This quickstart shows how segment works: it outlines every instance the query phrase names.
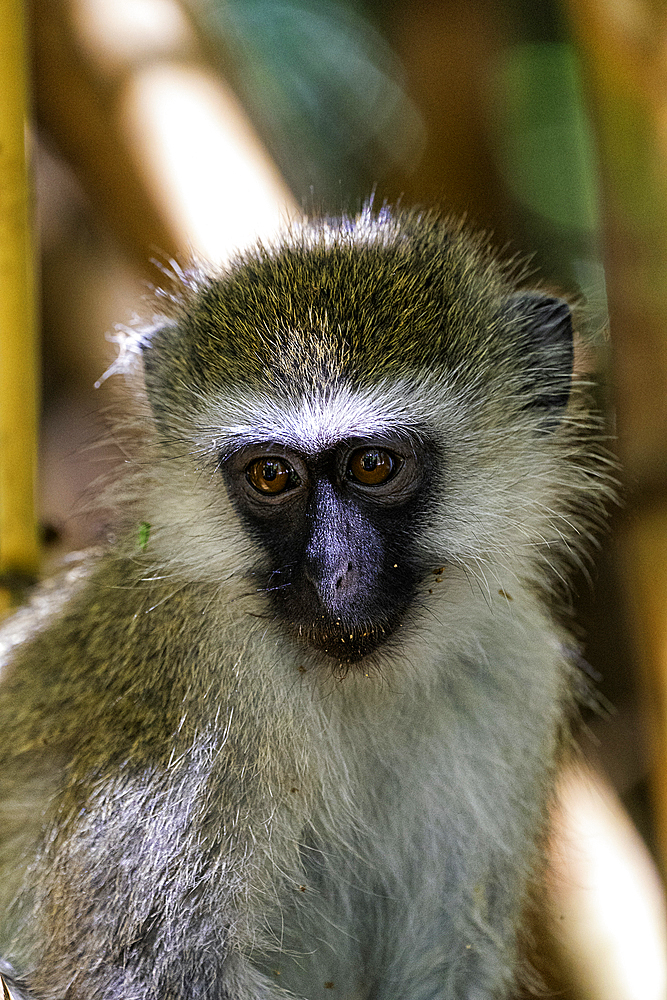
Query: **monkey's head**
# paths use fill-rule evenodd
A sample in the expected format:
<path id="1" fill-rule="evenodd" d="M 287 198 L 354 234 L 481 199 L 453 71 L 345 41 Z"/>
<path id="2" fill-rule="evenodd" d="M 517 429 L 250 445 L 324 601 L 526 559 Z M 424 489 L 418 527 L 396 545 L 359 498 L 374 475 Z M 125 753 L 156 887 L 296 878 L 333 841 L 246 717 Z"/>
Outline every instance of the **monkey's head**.
<path id="1" fill-rule="evenodd" d="M 456 567 L 480 581 L 540 575 L 535 565 L 553 564 L 571 536 L 572 496 L 586 488 L 568 413 L 573 355 L 571 312 L 562 299 L 518 290 L 482 242 L 451 226 L 413 214 L 372 216 L 367 210 L 358 220 L 307 224 L 273 248 L 256 247 L 219 276 L 191 275 L 172 316 L 157 324 L 142 346 L 146 386 L 173 495 L 168 519 L 178 522 L 171 536 L 186 538 L 192 574 L 211 580 L 242 571 L 269 600 L 271 612 L 300 643 L 341 663 L 352 663 L 379 649 L 430 597 L 435 571 Z"/>

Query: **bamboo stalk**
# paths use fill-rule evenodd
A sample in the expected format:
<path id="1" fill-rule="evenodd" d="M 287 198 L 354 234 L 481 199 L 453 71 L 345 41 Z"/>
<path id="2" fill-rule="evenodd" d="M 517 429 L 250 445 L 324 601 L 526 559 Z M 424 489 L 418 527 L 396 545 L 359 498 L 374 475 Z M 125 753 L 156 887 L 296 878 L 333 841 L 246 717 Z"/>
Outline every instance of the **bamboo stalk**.
<path id="1" fill-rule="evenodd" d="M 23 0 L 3 0 L 0 6 L 0 187 L 0 607 L 7 606 L 25 581 L 36 574 L 38 563 L 38 542 L 34 508 L 37 428 L 36 355 L 34 271 L 30 221 L 30 199 L 26 157 L 27 85 L 26 56 Z"/>

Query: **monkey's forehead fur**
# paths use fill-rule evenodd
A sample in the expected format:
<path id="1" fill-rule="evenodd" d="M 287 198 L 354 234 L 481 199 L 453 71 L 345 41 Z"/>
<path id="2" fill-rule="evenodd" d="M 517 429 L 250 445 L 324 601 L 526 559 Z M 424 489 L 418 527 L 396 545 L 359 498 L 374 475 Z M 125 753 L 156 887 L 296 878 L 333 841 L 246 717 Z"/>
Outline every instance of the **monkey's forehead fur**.
<path id="1" fill-rule="evenodd" d="M 516 288 L 509 268 L 498 263 L 485 243 L 456 224 L 416 212 L 372 214 L 368 207 L 355 219 L 326 220 L 293 227 L 276 245 L 259 245 L 237 258 L 226 270 L 211 277 L 197 271 L 186 272 L 184 286 L 165 317 L 144 335 L 144 369 L 149 396 L 160 401 L 166 413 L 186 412 L 213 395 L 241 386 L 254 393 L 259 404 L 262 397 L 293 396 L 299 390 L 328 393 L 345 385 L 354 390 L 388 385 L 422 371 L 462 380 L 468 394 L 480 378 L 504 379 L 507 387 L 525 361 L 526 348 L 518 331 L 503 313 L 503 304 Z"/>

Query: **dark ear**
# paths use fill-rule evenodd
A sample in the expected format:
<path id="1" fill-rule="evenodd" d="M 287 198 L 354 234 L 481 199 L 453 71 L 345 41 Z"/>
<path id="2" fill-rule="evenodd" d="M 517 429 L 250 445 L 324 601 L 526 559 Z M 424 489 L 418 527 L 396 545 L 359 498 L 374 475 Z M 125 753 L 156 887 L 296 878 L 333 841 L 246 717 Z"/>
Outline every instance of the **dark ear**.
<path id="1" fill-rule="evenodd" d="M 572 319 L 569 305 L 562 299 L 537 292 L 522 292 L 511 296 L 505 304 L 504 314 L 514 328 L 516 341 L 524 367 L 527 398 L 526 408 L 546 410 L 551 418 L 544 423 L 545 429 L 554 427 L 568 402 L 571 386 L 574 355 Z"/>
<path id="2" fill-rule="evenodd" d="M 179 357 L 179 334 L 177 325 L 169 320 L 160 317 L 151 327 L 147 327 L 140 343 L 142 355 L 144 378 L 147 396 L 156 422 L 163 434 L 167 432 L 168 414 L 180 411 L 177 397 L 177 388 L 179 384 L 179 377 L 187 383 L 187 379 L 183 379 L 184 360 Z"/>

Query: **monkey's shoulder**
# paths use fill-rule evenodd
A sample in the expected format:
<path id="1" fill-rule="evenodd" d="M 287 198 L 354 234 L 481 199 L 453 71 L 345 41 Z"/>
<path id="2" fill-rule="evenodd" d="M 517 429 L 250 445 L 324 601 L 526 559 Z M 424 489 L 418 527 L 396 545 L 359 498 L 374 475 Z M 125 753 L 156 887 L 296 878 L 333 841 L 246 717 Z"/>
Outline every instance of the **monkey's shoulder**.
<path id="1" fill-rule="evenodd" d="M 168 736 L 178 725 L 179 712 L 189 680 L 188 664 L 195 670 L 206 634 L 206 621 L 192 588 L 146 579 L 145 566 L 111 552 L 101 554 L 94 552 L 37 589 L 28 605 L 6 623 L 0 633 L 2 657 L 2 682 L 0 686 L 0 757 L 29 754 L 84 755 L 86 745 L 101 757 L 112 753 L 126 756 L 141 747 L 160 746 L 167 752 Z"/>

